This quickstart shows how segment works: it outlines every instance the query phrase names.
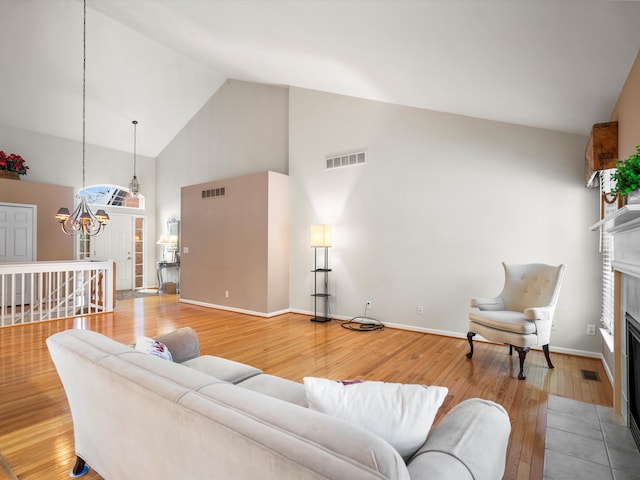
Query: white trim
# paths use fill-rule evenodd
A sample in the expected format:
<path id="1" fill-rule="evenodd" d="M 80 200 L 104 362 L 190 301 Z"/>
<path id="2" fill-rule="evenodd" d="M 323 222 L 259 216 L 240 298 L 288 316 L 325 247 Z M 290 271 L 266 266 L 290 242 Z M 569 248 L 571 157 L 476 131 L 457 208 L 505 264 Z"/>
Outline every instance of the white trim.
<path id="1" fill-rule="evenodd" d="M 239 313 L 247 314 L 267 318 L 268 318 L 292 312 L 288 309 L 267 313 L 248 310 L 231 307 L 203 302 L 188 299 L 180 298 L 179 302 L 191 304 L 200 306 Z"/>
<path id="2" fill-rule="evenodd" d="M 606 374 L 611 386 L 613 387 L 614 383 L 614 378 L 613 374 L 610 369 L 602 354 L 601 355 L 601 361 Z"/>
<path id="3" fill-rule="evenodd" d="M 600 330 L 601 335 L 609 350 L 612 354 L 614 351 L 614 341 L 613 336 L 610 332 L 603 328 L 598 329 Z"/>
<path id="4" fill-rule="evenodd" d="M 418 327 L 390 323 L 380 322 L 386 327 L 404 330 L 450 337 L 463 339 L 467 339 L 466 333 L 455 332 Z M 600 359 L 604 361 L 601 353 L 572 349 L 561 347 L 555 347 L 551 345 L 549 347 L 550 352 L 566 354 L 584 357 Z M 313 316 L 313 312 L 291 308 L 290 312 Z M 348 317 L 334 314 L 333 318 L 340 320 L 350 320 L 354 317 Z M 476 340 L 488 343 L 495 343 L 490 342 L 479 335 L 475 335 L 474 342 Z M 542 351 L 542 347 L 531 347 L 532 350 L 537 350 Z"/>
<path id="5" fill-rule="evenodd" d="M 633 228 L 640 224 L 640 204 L 628 204 L 602 219 L 588 228 L 593 232 L 603 226 L 609 233 L 622 232 Z"/>
<path id="6" fill-rule="evenodd" d="M 613 269 L 622 273 L 625 274 L 640 278 L 640 265 L 634 262 L 628 262 L 617 260 L 613 260 L 612 265 Z"/>

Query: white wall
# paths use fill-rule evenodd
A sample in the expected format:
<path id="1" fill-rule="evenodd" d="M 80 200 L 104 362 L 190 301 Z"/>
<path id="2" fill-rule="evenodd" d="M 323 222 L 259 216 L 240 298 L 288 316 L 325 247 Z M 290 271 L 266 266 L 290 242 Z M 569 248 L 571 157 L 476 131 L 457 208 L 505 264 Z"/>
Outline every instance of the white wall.
<path id="1" fill-rule="evenodd" d="M 20 181 L 32 181 L 59 185 L 72 186 L 76 193 L 82 188 L 82 144 L 79 142 L 0 125 L 0 150 L 21 155 L 31 169 Z M 93 145 L 86 145 L 85 156 L 86 160 L 85 185 L 108 184 L 127 186 L 133 174 L 133 154 Z M 144 214 L 147 226 L 145 248 L 146 260 L 145 278 L 148 285 L 156 285 L 155 260 L 155 207 L 156 201 L 155 190 L 155 162 L 153 158 L 137 155 L 137 176 L 141 185 L 141 192 L 146 198 L 146 207 Z M 131 213 L 138 213 L 138 211 L 127 210 Z M 68 205 L 70 209 L 74 206 Z"/>
<path id="2" fill-rule="evenodd" d="M 168 217 L 180 215 L 180 187 L 268 170 L 291 175 L 291 307 L 297 311 L 312 312 L 313 252 L 308 245 L 308 227 L 314 223 L 334 224 L 335 246 L 330 250 L 332 313 L 346 318 L 362 314 L 366 300 L 374 302 L 370 314 L 387 324 L 464 336 L 467 330 L 468 301 L 471 296 L 491 296 L 499 293 L 504 278 L 500 261 L 516 263 L 537 262 L 568 265 L 556 316 L 557 329 L 552 336 L 552 350 L 599 352 L 598 339 L 586 335 L 586 323 L 598 324 L 600 305 L 600 265 L 597 234 L 587 230 L 598 218 L 598 191 L 583 187 L 586 137 L 452 115 L 294 88 L 285 88 L 234 81 L 226 83 L 157 158 L 157 218 L 159 230 Z M 367 166 L 325 171 L 324 155 L 366 147 L 369 155 Z M 416 306 L 424 305 L 424 315 L 417 315 Z"/>
<path id="3" fill-rule="evenodd" d="M 585 137 L 375 102 L 296 88 L 289 89 L 291 205 L 291 308 L 311 313 L 313 251 L 309 246 L 309 224 L 326 223 L 334 225 L 334 247 L 330 250 L 332 313 L 346 318 L 363 314 L 365 301 L 372 300 L 373 308 L 368 314 L 386 323 L 426 331 L 444 332 L 462 336 L 467 333 L 469 297 L 498 295 L 504 277 L 500 262 L 566 264 L 567 268 L 556 314 L 557 331 L 552 334 L 552 350 L 599 352 L 598 337 L 586 336 L 586 323 L 598 324 L 600 305 L 600 264 L 597 235 L 587 228 L 598 220 L 598 192 L 583 186 Z M 367 165 L 325 171 L 324 155 L 361 148 L 368 149 Z M 417 315 L 416 306 L 424 306 L 424 315 Z"/>

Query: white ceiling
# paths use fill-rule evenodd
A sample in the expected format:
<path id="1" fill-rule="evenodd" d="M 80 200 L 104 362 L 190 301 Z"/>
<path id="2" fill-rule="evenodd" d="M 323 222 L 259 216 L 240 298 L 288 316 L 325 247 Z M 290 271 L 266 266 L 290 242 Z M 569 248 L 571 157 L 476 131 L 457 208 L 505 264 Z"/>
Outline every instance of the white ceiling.
<path id="1" fill-rule="evenodd" d="M 227 78 L 315 89 L 399 104 L 587 135 L 593 123 L 607 121 L 640 46 L 640 2 L 577 0 L 443 0 L 88 0 L 87 37 L 87 142 L 126 151 L 133 151 L 133 119 L 138 120 L 138 153 L 156 157 Z M 0 124 L 78 140 L 82 139 L 82 2 L 78 0 L 0 0 Z"/>

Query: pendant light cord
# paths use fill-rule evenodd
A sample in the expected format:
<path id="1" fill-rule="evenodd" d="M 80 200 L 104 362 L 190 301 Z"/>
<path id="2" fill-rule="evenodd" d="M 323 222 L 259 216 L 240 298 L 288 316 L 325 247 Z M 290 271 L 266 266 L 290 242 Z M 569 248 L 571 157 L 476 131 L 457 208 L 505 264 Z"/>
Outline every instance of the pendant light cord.
<path id="1" fill-rule="evenodd" d="M 138 122 L 134 119 L 132 122 L 134 126 L 134 148 L 133 152 L 134 162 L 134 177 L 136 177 L 136 163 L 137 139 L 137 126 Z"/>

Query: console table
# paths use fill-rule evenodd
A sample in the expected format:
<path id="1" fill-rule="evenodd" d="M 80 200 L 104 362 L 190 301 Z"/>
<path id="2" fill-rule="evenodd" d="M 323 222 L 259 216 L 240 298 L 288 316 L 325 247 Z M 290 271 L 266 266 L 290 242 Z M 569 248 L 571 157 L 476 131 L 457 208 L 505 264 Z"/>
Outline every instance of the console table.
<path id="1" fill-rule="evenodd" d="M 158 294 L 161 292 L 165 293 L 166 292 L 165 288 L 166 280 L 162 280 L 166 277 L 168 269 L 173 269 L 177 272 L 176 289 L 176 293 L 179 293 L 180 289 L 180 262 L 175 262 L 159 261 L 156 265 L 156 269 L 158 284 Z"/>

